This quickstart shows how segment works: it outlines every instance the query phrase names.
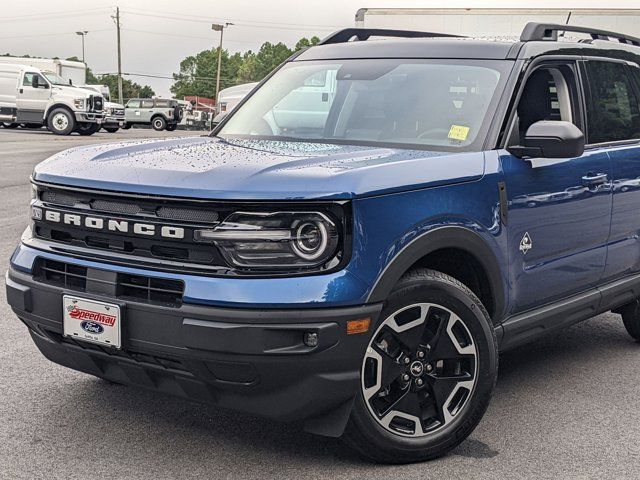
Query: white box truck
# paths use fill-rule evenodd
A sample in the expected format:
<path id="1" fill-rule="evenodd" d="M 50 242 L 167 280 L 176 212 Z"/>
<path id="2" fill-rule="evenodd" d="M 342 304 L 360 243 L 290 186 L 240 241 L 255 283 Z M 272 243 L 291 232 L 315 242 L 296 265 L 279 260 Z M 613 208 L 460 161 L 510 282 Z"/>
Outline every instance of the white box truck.
<path id="1" fill-rule="evenodd" d="M 73 85 L 85 85 L 86 81 L 86 64 L 82 62 L 57 59 L 18 57 L 10 57 L 0 57 L 0 63 L 6 63 L 32 66 L 44 71 L 50 71 L 55 73 Z"/>
<path id="2" fill-rule="evenodd" d="M 59 135 L 68 135 L 74 131 L 84 135 L 89 135 L 99 130 L 104 117 L 103 110 L 104 100 L 101 94 L 79 87 L 69 85 L 67 81 L 55 73 L 41 70 L 32 66 L 0 63 L 0 120 L 5 128 L 14 128 L 21 124 L 29 126 L 45 125 L 52 132 Z"/>
<path id="3" fill-rule="evenodd" d="M 619 32 L 640 37 L 640 9 L 536 9 L 450 8 L 361 8 L 356 14 L 355 25 L 361 28 L 379 28 L 426 31 L 476 37 L 519 37 L 527 22 L 536 22 L 576 25 Z"/>

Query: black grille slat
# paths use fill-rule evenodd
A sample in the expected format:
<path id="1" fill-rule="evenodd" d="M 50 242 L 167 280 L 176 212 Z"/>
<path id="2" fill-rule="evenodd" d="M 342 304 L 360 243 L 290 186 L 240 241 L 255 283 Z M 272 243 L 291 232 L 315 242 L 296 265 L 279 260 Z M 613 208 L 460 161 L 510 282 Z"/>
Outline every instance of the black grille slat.
<path id="1" fill-rule="evenodd" d="M 167 207 L 163 206 L 158 208 L 156 212 L 159 218 L 182 221 L 201 223 L 214 223 L 219 220 L 219 216 L 218 212 L 214 211 L 195 209 L 190 209 L 175 207 Z"/>
<path id="2" fill-rule="evenodd" d="M 90 275 L 89 269 L 75 265 L 41 258 L 37 260 L 35 268 L 35 279 L 41 282 L 83 292 L 87 291 L 87 282 L 115 285 L 116 298 L 133 299 L 147 303 L 158 303 L 175 306 L 181 306 L 184 289 L 184 285 L 182 281 L 119 273 L 115 277 L 115 282 L 109 281 Z"/>
<path id="3" fill-rule="evenodd" d="M 115 213 L 129 215 L 135 215 L 139 214 L 142 210 L 139 206 L 131 203 L 119 202 L 111 201 L 109 200 L 97 199 L 90 202 L 90 205 L 92 209 L 111 213 Z"/>

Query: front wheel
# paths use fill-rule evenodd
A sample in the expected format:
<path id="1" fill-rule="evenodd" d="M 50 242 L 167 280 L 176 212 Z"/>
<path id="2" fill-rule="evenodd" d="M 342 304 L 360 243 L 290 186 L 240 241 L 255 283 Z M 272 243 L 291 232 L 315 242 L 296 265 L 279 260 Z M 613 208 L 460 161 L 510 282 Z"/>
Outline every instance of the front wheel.
<path id="1" fill-rule="evenodd" d="M 345 440 L 365 457 L 382 463 L 407 463 L 432 459 L 444 455 L 468 437 L 482 418 L 489 404 L 497 376 L 498 352 L 493 328 L 488 314 L 479 300 L 466 286 L 449 276 L 432 270 L 421 269 L 410 272 L 401 279 L 389 297 L 381 315 L 382 320 L 374 334 L 364 355 L 361 370 L 361 386 L 345 435 Z"/>
<path id="2" fill-rule="evenodd" d="M 95 123 L 79 123 L 76 130 L 80 135 L 84 136 L 88 136 L 92 135 L 100 130 L 101 126 L 99 124 Z"/>
<path id="3" fill-rule="evenodd" d="M 166 122 L 163 117 L 155 117 L 152 121 L 151 123 L 154 130 L 159 131 L 165 130 L 166 126 L 167 126 Z"/>
<path id="4" fill-rule="evenodd" d="M 76 122 L 73 114 L 65 108 L 56 108 L 50 112 L 47 118 L 47 128 L 53 133 L 57 135 L 69 135 L 76 129 Z"/>
<path id="5" fill-rule="evenodd" d="M 629 335 L 637 341 L 640 342 L 640 301 L 636 301 L 632 303 L 624 306 L 616 311 L 622 315 L 624 325 Z"/>

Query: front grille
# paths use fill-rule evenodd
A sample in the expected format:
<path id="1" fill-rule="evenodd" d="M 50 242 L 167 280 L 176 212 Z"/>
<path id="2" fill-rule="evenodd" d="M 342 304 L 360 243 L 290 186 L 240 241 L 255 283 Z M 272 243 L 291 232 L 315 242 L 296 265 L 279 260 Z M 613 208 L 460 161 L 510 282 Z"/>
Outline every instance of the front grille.
<path id="1" fill-rule="evenodd" d="M 113 297 L 125 300 L 127 299 L 146 303 L 178 306 L 182 304 L 184 285 L 182 281 L 139 275 L 111 272 L 105 276 L 105 271 L 47 259 L 39 258 L 35 263 L 34 276 L 37 281 L 75 291 L 84 292 L 92 292 L 91 285 L 99 284 L 99 288 L 92 293 L 100 293 L 110 292 Z"/>
<path id="2" fill-rule="evenodd" d="M 71 223 L 49 221 L 46 217 L 34 220 L 33 231 L 35 237 L 46 241 L 98 252 L 102 251 L 114 253 L 122 261 L 127 261 L 126 255 L 144 265 L 168 261 L 181 263 L 175 267 L 197 270 L 207 269 L 218 272 L 228 270 L 226 263 L 214 245 L 195 242 L 193 232 L 198 229 L 213 228 L 234 210 L 229 204 L 167 199 L 156 199 L 149 197 L 125 196 L 45 187 L 39 194 L 38 201 L 34 205 L 46 211 L 53 209 L 57 215 L 72 215 L 83 219 L 87 217 L 97 218 L 105 226 L 110 222 L 118 222 L 118 226 L 126 224 L 128 228 L 90 228 L 82 221 Z M 133 231 L 136 224 L 153 225 L 154 235 L 146 235 Z M 163 228 L 170 232 L 177 227 L 184 235 L 162 234 Z"/>
<path id="3" fill-rule="evenodd" d="M 54 205 L 88 207 L 97 212 L 105 212 L 126 215 L 135 215 L 144 214 L 170 220 L 199 223 L 216 223 L 219 219 L 219 214 L 216 210 L 193 207 L 189 208 L 148 203 L 143 201 L 123 200 L 99 196 L 89 196 L 85 194 L 68 192 L 61 190 L 49 189 L 40 194 L 43 201 Z"/>
<path id="4" fill-rule="evenodd" d="M 101 96 L 96 96 L 92 95 L 91 97 L 90 95 L 89 101 L 90 111 L 98 112 L 102 112 L 103 108 L 103 97 Z"/>

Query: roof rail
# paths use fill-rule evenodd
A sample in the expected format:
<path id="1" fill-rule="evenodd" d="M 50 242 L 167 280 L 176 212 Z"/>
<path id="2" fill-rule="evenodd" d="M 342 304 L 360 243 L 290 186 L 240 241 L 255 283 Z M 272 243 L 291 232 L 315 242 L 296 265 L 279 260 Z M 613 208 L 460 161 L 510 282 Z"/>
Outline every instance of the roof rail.
<path id="1" fill-rule="evenodd" d="M 526 24 L 520 37 L 521 42 L 550 40 L 555 42 L 558 38 L 558 32 L 575 32 L 589 34 L 593 40 L 609 40 L 614 39 L 623 44 L 640 46 L 640 38 L 614 32 L 587 27 L 557 24 L 551 24 L 530 22 Z"/>
<path id="2" fill-rule="evenodd" d="M 353 39 L 360 41 L 365 41 L 374 36 L 387 37 L 414 38 L 460 37 L 459 35 L 403 30 L 381 29 L 351 28 L 347 28 L 335 32 L 323 39 L 319 44 L 320 45 L 343 43 L 347 42 Z"/>

